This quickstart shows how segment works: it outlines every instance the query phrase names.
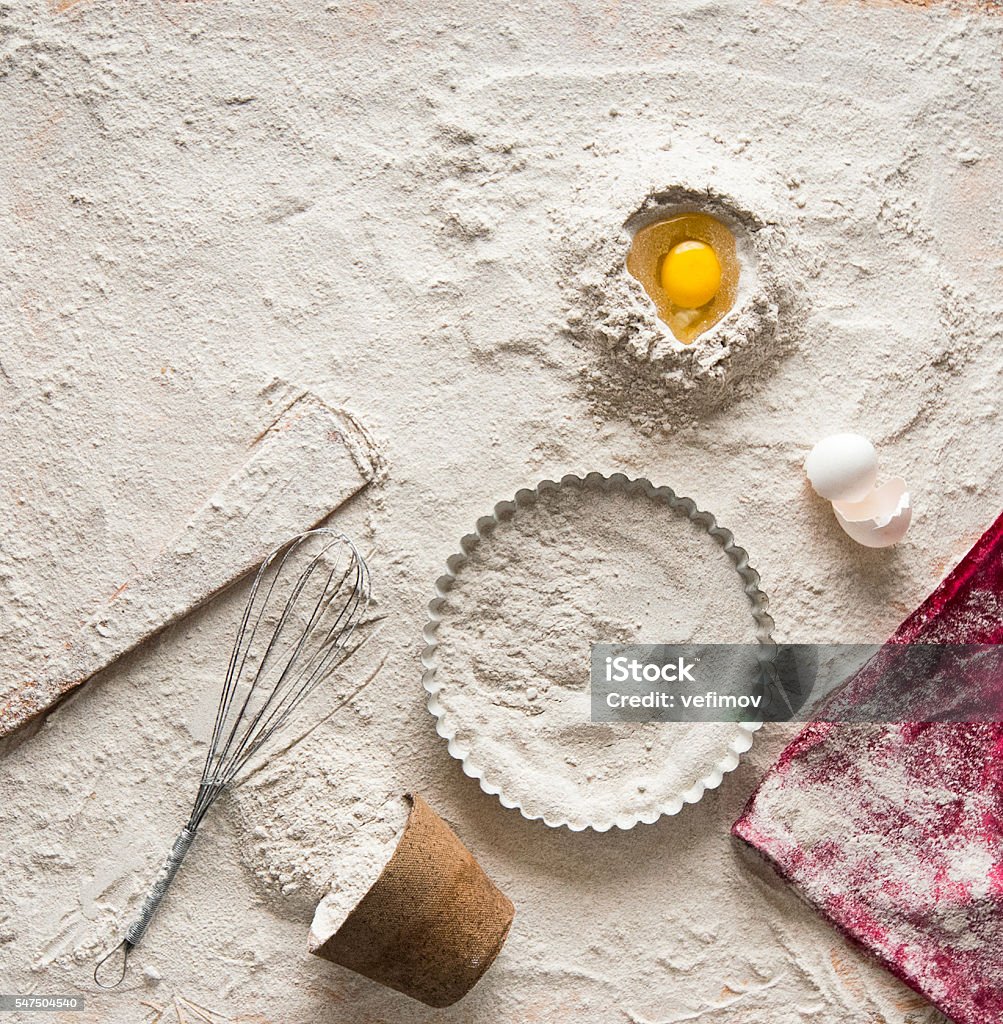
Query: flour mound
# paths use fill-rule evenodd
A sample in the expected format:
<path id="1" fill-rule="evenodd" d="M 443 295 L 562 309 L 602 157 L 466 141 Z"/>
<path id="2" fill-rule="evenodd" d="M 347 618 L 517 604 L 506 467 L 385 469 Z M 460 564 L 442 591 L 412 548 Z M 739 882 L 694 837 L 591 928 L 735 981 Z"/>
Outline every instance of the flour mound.
<path id="1" fill-rule="evenodd" d="M 572 340 L 593 353 L 593 364 L 583 374 L 583 392 L 600 415 L 628 420 L 647 434 L 670 431 L 755 393 L 800 340 L 806 316 L 796 298 L 809 272 L 805 254 L 786 229 L 771 189 L 749 177 L 740 179 L 700 155 L 697 145 L 680 143 L 680 156 L 649 164 L 653 173 L 669 176 L 660 181 L 642 177 L 636 168 L 622 168 L 614 183 L 620 199 L 612 219 L 608 194 L 601 205 L 584 200 L 578 220 L 569 227 L 561 259 L 567 300 L 565 330 Z M 734 306 L 722 320 L 687 346 L 678 342 L 656 313 L 654 304 L 624 262 L 635 230 L 647 224 L 691 211 L 709 214 L 724 223 L 735 236 L 740 267 L 739 291 Z"/>
<path id="2" fill-rule="evenodd" d="M 376 882 L 389 862 L 397 848 L 409 816 L 410 805 L 404 797 L 395 797 L 384 803 L 375 822 L 361 826 L 339 846 L 337 869 L 328 884 L 327 890 L 315 910 L 308 938 L 308 946 L 311 951 L 318 949 L 340 929 L 351 913 Z"/>
<path id="3" fill-rule="evenodd" d="M 348 911 L 364 895 L 392 854 L 407 816 L 407 804 L 397 795 L 387 793 L 385 784 L 375 779 L 369 791 L 363 791 L 356 782 L 336 779 L 318 763 L 320 757 L 294 751 L 266 766 L 234 792 L 234 799 L 227 803 L 240 822 L 241 856 L 263 890 L 273 896 L 297 919 L 310 919 L 321 900 L 328 899 L 327 906 Z M 292 771 L 290 758 L 296 762 Z"/>

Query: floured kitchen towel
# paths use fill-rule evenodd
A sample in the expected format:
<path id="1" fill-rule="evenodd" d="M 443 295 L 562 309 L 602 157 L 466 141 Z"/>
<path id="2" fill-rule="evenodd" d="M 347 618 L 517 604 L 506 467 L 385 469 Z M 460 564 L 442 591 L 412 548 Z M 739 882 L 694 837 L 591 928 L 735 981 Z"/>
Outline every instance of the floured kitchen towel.
<path id="1" fill-rule="evenodd" d="M 751 799 L 732 832 L 761 853 L 821 913 L 958 1024 L 1001 1024 L 1003 1020 L 1003 726 L 995 723 L 874 725 L 813 723 L 786 750 Z M 1003 637 L 1003 519 L 1002 515 L 943 583 L 896 631 L 890 643 L 999 643 Z"/>

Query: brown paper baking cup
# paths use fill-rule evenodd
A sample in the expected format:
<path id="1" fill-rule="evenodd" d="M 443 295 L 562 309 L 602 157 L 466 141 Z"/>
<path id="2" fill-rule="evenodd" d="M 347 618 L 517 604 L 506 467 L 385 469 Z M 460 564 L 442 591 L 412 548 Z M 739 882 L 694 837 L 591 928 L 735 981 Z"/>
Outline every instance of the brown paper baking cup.
<path id="1" fill-rule="evenodd" d="M 376 881 L 332 936 L 311 952 L 433 1007 L 447 1007 L 463 997 L 490 967 L 507 937 L 514 915 L 514 906 L 495 886 L 456 835 L 418 794 L 407 794 L 411 809 L 397 848 Z"/>

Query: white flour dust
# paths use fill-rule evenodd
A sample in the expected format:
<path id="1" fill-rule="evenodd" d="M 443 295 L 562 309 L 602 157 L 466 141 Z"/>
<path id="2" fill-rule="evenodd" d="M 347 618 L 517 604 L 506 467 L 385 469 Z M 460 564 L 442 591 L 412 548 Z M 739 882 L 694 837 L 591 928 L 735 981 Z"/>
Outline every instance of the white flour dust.
<path id="1" fill-rule="evenodd" d="M 0 385 L 4 519 L 0 527 L 0 634 L 6 655 L 1 689 L 56 652 L 77 623 L 173 537 L 279 408 L 276 380 L 354 413 L 379 441 L 387 475 L 339 512 L 335 525 L 366 543 L 383 618 L 376 636 L 302 711 L 270 762 L 213 811 L 118 992 L 93 990 L 94 958 L 121 934 L 189 810 L 241 601 L 227 594 L 115 665 L 59 708 L 35 735 L 0 759 L 0 970 L 7 992 L 87 992 L 78 1024 L 171 1024 L 200 1018 L 183 1000 L 208 1008 L 214 1021 L 497 1024 L 743 1020 L 747 1024 L 805 1024 L 833 1020 L 928 1024 L 931 1012 L 735 849 L 728 830 L 790 734 L 769 726 L 724 784 L 678 816 L 624 832 L 570 834 L 504 809 L 461 773 L 427 714 L 418 653 L 430 588 L 463 532 L 495 501 L 543 478 L 591 469 L 668 483 L 714 511 L 749 551 L 776 608 L 778 637 L 806 642 L 881 641 L 922 600 L 1000 511 L 999 395 L 1003 373 L 1001 139 L 1003 20 L 988 0 L 906 3 L 895 0 L 692 0 L 680 5 L 542 0 L 507 13 L 482 0 L 419 5 L 330 2 L 249 5 L 28 0 L 0 6 L 2 274 Z M 518 907 L 515 927 L 498 961 L 457 1008 L 431 1012 L 307 953 L 306 929 L 352 833 L 380 820 L 387 796 L 412 788 L 426 796 Z M 654 196 L 721 202 L 748 229 L 764 304 L 748 338 L 676 352 L 623 271 L 628 221 Z M 879 553 L 855 546 L 806 486 L 801 463 L 818 438 L 848 428 L 868 435 L 915 492 L 916 516 L 903 544 Z M 621 594 L 610 610 L 558 563 L 578 628 L 686 627 L 686 609 L 658 579 L 661 616 Z M 737 580 L 712 544 L 707 601 L 708 623 Z M 511 728 L 547 720 L 512 686 Z M 525 589 L 555 631 L 566 627 L 551 600 Z M 576 694 L 554 658 L 552 693 Z"/>
<path id="2" fill-rule="evenodd" d="M 387 800 L 374 821 L 360 824 L 338 847 L 333 874 L 327 885 L 327 890 L 315 909 L 308 939 L 311 950 L 320 946 L 337 932 L 348 916 L 377 880 L 396 849 L 410 813 L 410 804 L 403 796 Z"/>
<path id="3" fill-rule="evenodd" d="M 757 632 L 745 586 L 722 547 L 683 513 L 642 493 L 566 485 L 542 491 L 534 504 L 520 504 L 482 539 L 463 566 L 440 611 L 434 683 L 449 735 L 466 753 L 467 770 L 474 768 L 505 802 L 516 802 L 529 817 L 603 829 L 631 819 L 651 820 L 728 757 L 740 728 L 731 723 L 603 723 L 590 721 L 589 650 L 597 642 L 683 643 L 755 643 Z"/>

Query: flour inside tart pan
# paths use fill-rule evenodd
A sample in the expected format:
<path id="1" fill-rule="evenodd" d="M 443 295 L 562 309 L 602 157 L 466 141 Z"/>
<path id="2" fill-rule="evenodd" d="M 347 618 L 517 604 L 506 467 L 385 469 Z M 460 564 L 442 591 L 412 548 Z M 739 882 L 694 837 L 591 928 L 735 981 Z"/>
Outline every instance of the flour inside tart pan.
<path id="1" fill-rule="evenodd" d="M 520 503 L 478 542 L 460 569 L 440 608 L 433 688 L 442 731 L 453 737 L 451 748 L 504 804 L 519 806 L 526 816 L 576 828 L 626 826 L 680 809 L 684 794 L 703 779 L 713 786 L 748 744 L 748 736 L 736 723 L 594 723 L 590 720 L 589 675 L 590 645 L 599 642 L 684 643 L 755 643 L 756 625 L 741 576 L 719 543 L 683 513 L 647 494 L 564 485 L 541 491 L 535 504 Z"/>

